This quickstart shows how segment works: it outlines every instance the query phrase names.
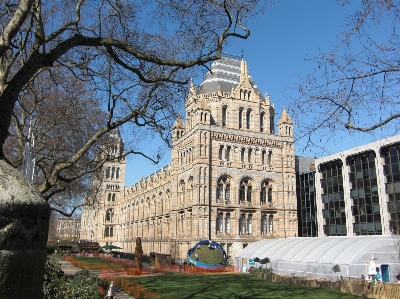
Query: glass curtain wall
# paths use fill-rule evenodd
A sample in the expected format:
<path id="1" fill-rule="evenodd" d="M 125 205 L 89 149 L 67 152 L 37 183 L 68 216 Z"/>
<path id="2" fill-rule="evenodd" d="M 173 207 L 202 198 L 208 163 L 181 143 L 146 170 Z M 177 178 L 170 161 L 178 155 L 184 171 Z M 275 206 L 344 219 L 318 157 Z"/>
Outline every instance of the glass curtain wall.
<path id="1" fill-rule="evenodd" d="M 399 169 L 400 161 L 399 157 L 400 149 L 400 144 L 398 143 L 387 147 L 383 148 L 381 152 L 384 159 L 384 172 L 386 189 L 386 193 L 388 197 L 388 210 L 390 217 L 389 224 L 389 228 L 392 234 L 400 234 L 400 173 Z"/>
<path id="2" fill-rule="evenodd" d="M 316 207 L 315 188 L 314 179 L 315 175 L 315 171 L 299 174 L 299 188 L 300 206 L 300 210 L 299 217 L 300 215 L 299 228 L 299 236 L 304 237 L 316 237 L 317 235 Z"/>
<path id="3" fill-rule="evenodd" d="M 349 167 L 349 175 L 350 195 L 352 202 L 353 228 L 353 233 L 356 235 L 382 235 L 382 230 L 380 208 L 379 201 L 375 160 L 376 156 L 374 151 L 369 151 L 348 157 L 347 159 L 347 163 Z"/>
<path id="4" fill-rule="evenodd" d="M 319 165 L 319 171 L 321 174 L 321 183 L 323 208 L 324 230 L 324 234 L 327 236 L 346 236 L 347 234 L 346 224 L 345 205 L 343 187 L 342 164 L 343 164 L 341 160 L 337 160 Z"/>

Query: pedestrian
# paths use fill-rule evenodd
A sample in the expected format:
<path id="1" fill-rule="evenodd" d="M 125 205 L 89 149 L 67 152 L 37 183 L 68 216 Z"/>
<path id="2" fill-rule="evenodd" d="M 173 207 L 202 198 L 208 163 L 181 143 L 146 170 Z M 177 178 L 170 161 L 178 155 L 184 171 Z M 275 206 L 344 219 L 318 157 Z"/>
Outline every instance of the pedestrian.
<path id="1" fill-rule="evenodd" d="M 381 282 L 381 274 L 378 272 L 377 271 L 376 277 L 376 281 L 377 283 Z"/>
<path id="2" fill-rule="evenodd" d="M 107 293 L 107 297 L 109 297 L 110 299 L 114 299 L 113 298 L 115 295 L 115 286 L 113 282 L 112 280 Z"/>

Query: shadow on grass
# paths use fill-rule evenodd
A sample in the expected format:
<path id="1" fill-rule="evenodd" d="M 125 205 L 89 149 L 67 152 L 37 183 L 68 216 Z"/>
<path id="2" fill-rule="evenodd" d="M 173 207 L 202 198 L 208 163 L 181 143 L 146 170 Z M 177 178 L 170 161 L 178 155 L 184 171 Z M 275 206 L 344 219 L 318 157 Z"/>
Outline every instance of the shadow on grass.
<path id="1" fill-rule="evenodd" d="M 341 293 L 340 290 L 326 289 L 320 289 L 290 285 L 281 284 L 264 281 L 247 274 L 196 274 L 192 275 L 188 274 L 168 273 L 163 275 L 148 277 L 139 277 L 125 278 L 137 282 L 147 289 L 156 292 L 163 298 L 183 299 L 196 298 L 228 299 L 267 298 L 296 298 L 319 299 L 339 299 L 362 298 L 355 296 Z"/>

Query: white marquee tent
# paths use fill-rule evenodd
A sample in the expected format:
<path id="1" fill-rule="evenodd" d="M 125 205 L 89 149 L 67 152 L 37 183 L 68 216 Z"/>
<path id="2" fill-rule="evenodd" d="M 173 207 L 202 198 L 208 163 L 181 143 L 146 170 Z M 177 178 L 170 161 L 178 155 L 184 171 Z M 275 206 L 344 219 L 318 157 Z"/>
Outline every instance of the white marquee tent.
<path id="1" fill-rule="evenodd" d="M 260 264 L 253 262 L 256 257 L 260 259 L 267 257 L 272 261 L 266 267 L 272 267 L 275 273 L 331 279 L 335 279 L 339 275 L 346 277 L 360 278 L 361 275 L 366 275 L 366 262 L 372 261 L 376 264 L 382 264 L 382 273 L 388 281 L 398 281 L 395 277 L 400 271 L 399 254 L 399 246 L 400 236 L 354 236 L 352 237 L 345 236 L 341 237 L 316 237 L 268 239 L 253 243 L 244 248 L 234 259 L 235 271 L 239 272 L 243 272 L 247 270 L 252 266 L 258 267 Z M 341 271 L 336 274 L 332 271 L 332 266 L 336 264 L 340 266 Z"/>

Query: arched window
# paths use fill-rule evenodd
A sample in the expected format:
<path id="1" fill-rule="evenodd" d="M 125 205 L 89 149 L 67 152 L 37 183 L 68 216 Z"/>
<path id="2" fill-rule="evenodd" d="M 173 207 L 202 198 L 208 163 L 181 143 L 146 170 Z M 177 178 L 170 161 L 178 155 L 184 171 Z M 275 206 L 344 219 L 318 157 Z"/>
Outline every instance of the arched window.
<path id="1" fill-rule="evenodd" d="M 222 126 L 226 126 L 227 124 L 227 106 L 223 106 L 222 109 Z"/>
<path id="2" fill-rule="evenodd" d="M 111 193 L 108 193 L 108 201 L 111 201 Z"/>
<path id="3" fill-rule="evenodd" d="M 267 215 L 265 214 L 263 214 L 261 220 L 261 234 L 267 234 Z"/>
<path id="4" fill-rule="evenodd" d="M 264 149 L 261 154 L 261 164 L 264 165 L 265 165 L 266 156 L 266 152 Z"/>
<path id="5" fill-rule="evenodd" d="M 272 188 L 268 188 L 268 202 L 271 203 L 272 203 Z"/>
<path id="6" fill-rule="evenodd" d="M 115 172 L 115 167 L 112 167 L 111 178 L 114 178 Z"/>
<path id="7" fill-rule="evenodd" d="M 230 158 L 231 146 L 227 146 L 226 148 L 225 157 L 226 161 L 230 161 Z"/>
<path id="8" fill-rule="evenodd" d="M 225 230 L 227 234 L 230 234 L 231 218 L 230 213 L 226 213 L 225 224 Z"/>
<path id="9" fill-rule="evenodd" d="M 113 209 L 108 209 L 106 213 L 106 222 L 113 222 L 114 220 L 114 213 Z"/>
<path id="10" fill-rule="evenodd" d="M 243 147 L 241 150 L 240 156 L 240 160 L 243 164 L 244 162 L 245 149 Z"/>
<path id="11" fill-rule="evenodd" d="M 219 183 L 217 187 L 217 201 L 222 200 L 223 200 L 223 184 L 221 183 Z"/>
<path id="12" fill-rule="evenodd" d="M 261 204 L 262 203 L 266 203 L 267 197 L 267 188 L 264 183 L 261 188 L 260 197 Z"/>
<path id="13" fill-rule="evenodd" d="M 249 129 L 250 129 L 251 119 L 251 109 L 248 109 L 246 115 L 246 128 Z"/>
<path id="14" fill-rule="evenodd" d="M 268 204 L 272 202 L 272 182 L 268 180 L 266 180 L 262 182 L 261 187 L 260 199 L 261 203 L 266 203 L 268 200 Z"/>
<path id="15" fill-rule="evenodd" d="M 112 196 L 112 201 L 115 201 L 115 196 L 116 196 L 114 192 Z"/>
<path id="16" fill-rule="evenodd" d="M 224 177 L 220 179 L 219 179 L 217 183 L 217 201 L 221 200 L 225 200 L 229 201 L 230 199 L 230 182 L 229 178 Z"/>
<path id="17" fill-rule="evenodd" d="M 105 230 L 105 237 L 109 237 L 110 236 L 109 227 L 106 227 Z"/>
<path id="18" fill-rule="evenodd" d="M 251 202 L 252 198 L 252 184 L 250 180 L 248 179 L 243 179 L 240 184 L 239 193 L 239 203 L 242 201 L 246 201 Z"/>
<path id="19" fill-rule="evenodd" d="M 106 170 L 106 178 L 109 178 L 110 177 L 110 173 L 111 167 L 107 167 Z"/>
<path id="20" fill-rule="evenodd" d="M 216 226 L 217 228 L 217 233 L 222 233 L 223 231 L 223 213 L 221 212 L 219 213 L 218 213 Z"/>
<path id="21" fill-rule="evenodd" d="M 243 126 L 243 108 L 240 108 L 239 111 L 239 128 L 240 130 Z"/>
<path id="22" fill-rule="evenodd" d="M 113 237 L 113 227 L 110 227 L 110 237 Z"/>
<path id="23" fill-rule="evenodd" d="M 241 213 L 241 216 L 239 220 L 239 230 L 240 234 L 245 234 L 246 232 L 246 220 L 244 212 L 242 215 Z"/>
<path id="24" fill-rule="evenodd" d="M 248 163 L 251 163 L 252 161 L 251 157 L 252 159 L 252 149 L 249 149 L 248 152 Z"/>
<path id="25" fill-rule="evenodd" d="M 222 160 L 223 158 L 223 154 L 224 146 L 222 145 L 220 145 L 219 150 L 219 159 Z"/>
<path id="26" fill-rule="evenodd" d="M 252 201 L 252 187 L 253 186 L 249 185 L 247 187 L 247 201 L 250 202 Z"/>
<path id="27" fill-rule="evenodd" d="M 252 214 L 250 214 L 248 215 L 247 224 L 247 232 L 250 234 L 252 234 L 252 218 L 253 218 Z"/>
<path id="28" fill-rule="evenodd" d="M 268 166 L 271 166 L 272 164 L 272 151 L 269 151 L 268 154 L 268 158 L 267 162 Z"/>
<path id="29" fill-rule="evenodd" d="M 270 120 L 269 118 L 270 124 L 270 134 L 274 134 L 275 130 L 274 132 L 274 118 L 272 113 L 270 113 Z"/>
<path id="30" fill-rule="evenodd" d="M 118 166 L 116 169 L 116 179 L 118 179 L 120 174 L 120 169 Z"/>
<path id="31" fill-rule="evenodd" d="M 239 194 L 239 199 L 240 201 L 244 201 L 245 199 L 245 185 L 241 185 L 240 187 Z"/>
<path id="32" fill-rule="evenodd" d="M 269 232 L 271 234 L 273 234 L 273 229 L 274 231 L 273 224 L 273 215 L 270 215 L 268 220 Z"/>
<path id="33" fill-rule="evenodd" d="M 260 132 L 264 132 L 264 120 L 265 114 L 264 112 L 260 114 Z"/>

